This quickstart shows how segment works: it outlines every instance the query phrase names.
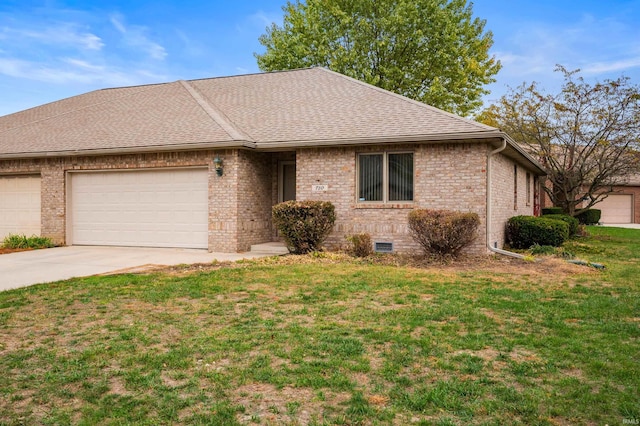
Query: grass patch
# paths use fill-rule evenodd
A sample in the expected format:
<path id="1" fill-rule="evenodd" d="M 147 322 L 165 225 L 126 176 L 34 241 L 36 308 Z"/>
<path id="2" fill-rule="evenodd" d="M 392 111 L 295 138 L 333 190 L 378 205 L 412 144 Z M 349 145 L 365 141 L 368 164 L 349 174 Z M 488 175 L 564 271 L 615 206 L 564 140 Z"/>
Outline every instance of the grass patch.
<path id="1" fill-rule="evenodd" d="M 55 247 L 51 239 L 47 237 L 42 237 L 34 235 L 29 237 L 25 235 L 13 234 L 9 234 L 3 239 L 2 247 L 6 249 L 37 249 L 48 248 Z"/>
<path id="2" fill-rule="evenodd" d="M 639 372 L 640 302 L 639 279 L 640 231 L 590 227 L 592 237 L 569 243 L 576 256 L 608 265 L 605 271 L 560 263 L 499 263 L 470 268 L 454 264 L 422 268 L 375 264 L 367 260 L 349 261 L 327 255 L 266 259 L 191 273 L 174 270 L 144 275 L 131 274 L 70 280 L 0 293 L 0 424 L 459 424 L 619 424 L 640 419 Z"/>

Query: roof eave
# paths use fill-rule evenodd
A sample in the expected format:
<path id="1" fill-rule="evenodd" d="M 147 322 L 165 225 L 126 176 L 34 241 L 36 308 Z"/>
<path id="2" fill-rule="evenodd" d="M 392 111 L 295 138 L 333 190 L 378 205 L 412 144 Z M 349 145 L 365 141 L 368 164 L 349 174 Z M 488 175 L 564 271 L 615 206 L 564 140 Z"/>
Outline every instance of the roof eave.
<path id="1" fill-rule="evenodd" d="M 357 146 L 383 144 L 427 142 L 433 143 L 470 140 L 480 141 L 494 141 L 497 147 L 502 138 L 506 140 L 508 145 L 520 156 L 523 161 L 530 164 L 530 168 L 541 176 L 546 174 L 546 172 L 539 163 L 508 135 L 500 130 L 496 129 L 492 130 L 473 132 L 464 132 L 429 134 L 385 137 L 332 139 L 322 140 L 305 140 L 261 142 L 257 143 L 257 149 L 266 151 L 287 150 L 292 150 L 298 148 L 321 148 L 343 146 Z"/>
<path id="2" fill-rule="evenodd" d="M 70 150 L 58 151 L 47 151 L 16 153 L 0 154 L 0 159 L 27 159 L 80 156 L 95 156 L 110 155 L 133 154 L 156 152 L 179 151 L 206 150 L 236 148 L 256 148 L 256 143 L 247 141 L 228 140 L 228 141 L 194 143 L 183 144 L 161 145 L 133 147 L 124 147 L 93 149 Z"/>
<path id="3" fill-rule="evenodd" d="M 498 140 L 505 139 L 510 147 L 523 159 L 531 165 L 541 175 L 547 175 L 541 165 L 505 133 L 496 129 L 496 131 L 464 132 L 412 135 L 366 138 L 351 138 L 339 139 L 256 142 L 241 140 L 232 140 L 209 142 L 131 147 L 124 147 L 93 149 L 31 152 L 0 154 L 0 159 L 28 159 L 62 157 L 114 155 L 159 152 L 243 148 L 263 151 L 292 150 L 300 148 L 322 148 L 344 146 L 353 146 L 426 142 L 433 143 L 470 140 Z"/>
<path id="4" fill-rule="evenodd" d="M 515 150 L 520 156 L 525 158 L 532 165 L 533 165 L 537 172 L 542 176 L 546 176 L 547 173 L 539 162 L 534 158 L 527 152 L 507 134 L 501 131 L 500 132 L 500 137 L 504 138 L 509 146 Z"/>
<path id="5" fill-rule="evenodd" d="M 305 148 L 313 147 L 320 148 L 339 146 L 368 145 L 395 143 L 436 142 L 444 142 L 456 140 L 465 140 L 486 139 L 501 138 L 503 133 L 497 131 L 467 132 L 409 135 L 383 137 L 361 138 L 329 139 L 296 140 L 290 141 L 279 141 L 259 142 L 256 147 L 260 150 L 268 150 L 289 149 L 298 147 Z"/>

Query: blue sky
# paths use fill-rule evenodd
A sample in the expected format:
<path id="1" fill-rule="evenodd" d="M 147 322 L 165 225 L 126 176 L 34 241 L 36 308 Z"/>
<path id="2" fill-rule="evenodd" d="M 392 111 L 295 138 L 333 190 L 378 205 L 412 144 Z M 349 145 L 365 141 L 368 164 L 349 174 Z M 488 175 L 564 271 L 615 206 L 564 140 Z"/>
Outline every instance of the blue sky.
<path id="1" fill-rule="evenodd" d="M 189 1 L 141 1 L 0 0 L 0 116 L 100 88 L 259 72 L 253 53 L 263 51 L 257 39 L 271 22 L 281 23 L 284 0 Z M 473 7 L 475 15 L 487 21 L 486 28 L 494 33 L 493 52 L 504 66 L 489 89 L 493 92 L 485 98 L 485 104 L 503 94 L 508 86 L 514 87 L 523 82 L 537 81 L 549 91 L 557 90 L 563 79 L 552 70 L 560 63 L 569 69 L 582 68 L 584 78 L 591 82 L 626 75 L 634 84 L 640 84 L 640 0 L 476 0 Z"/>

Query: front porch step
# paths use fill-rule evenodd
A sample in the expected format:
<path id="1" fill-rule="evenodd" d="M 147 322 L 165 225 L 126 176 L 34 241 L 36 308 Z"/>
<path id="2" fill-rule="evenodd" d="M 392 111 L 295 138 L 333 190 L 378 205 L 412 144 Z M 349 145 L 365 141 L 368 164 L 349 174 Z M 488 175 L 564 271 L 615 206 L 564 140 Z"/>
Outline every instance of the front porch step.
<path id="1" fill-rule="evenodd" d="M 269 242 L 267 243 L 263 243 L 259 244 L 251 245 L 250 252 L 257 254 L 267 254 L 275 256 L 280 255 L 288 254 L 289 252 L 284 243 L 282 242 Z"/>

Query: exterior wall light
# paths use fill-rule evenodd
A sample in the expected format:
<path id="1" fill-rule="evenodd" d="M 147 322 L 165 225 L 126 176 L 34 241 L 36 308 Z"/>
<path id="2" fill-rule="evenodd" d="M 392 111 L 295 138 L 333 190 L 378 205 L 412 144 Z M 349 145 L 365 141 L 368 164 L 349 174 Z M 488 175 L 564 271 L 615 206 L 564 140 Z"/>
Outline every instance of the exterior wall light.
<path id="1" fill-rule="evenodd" d="M 220 155 L 216 155 L 216 156 L 213 160 L 215 170 L 218 176 L 222 176 L 223 174 L 223 160 L 218 156 Z"/>

